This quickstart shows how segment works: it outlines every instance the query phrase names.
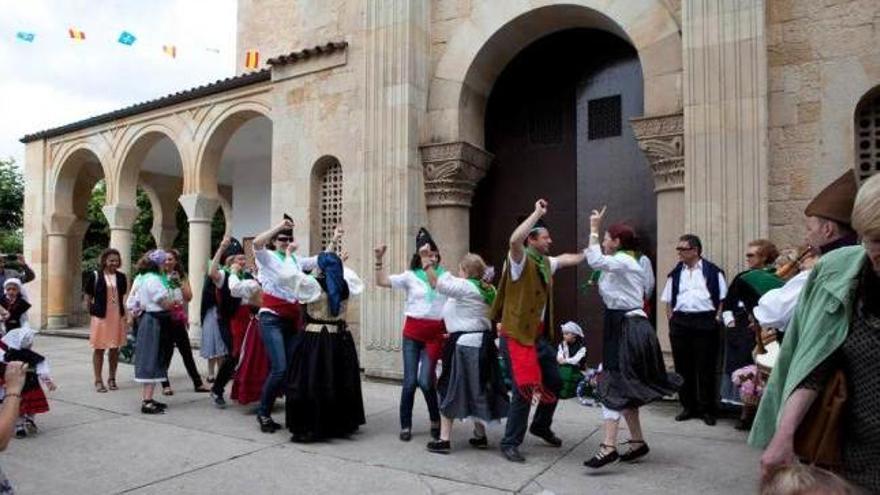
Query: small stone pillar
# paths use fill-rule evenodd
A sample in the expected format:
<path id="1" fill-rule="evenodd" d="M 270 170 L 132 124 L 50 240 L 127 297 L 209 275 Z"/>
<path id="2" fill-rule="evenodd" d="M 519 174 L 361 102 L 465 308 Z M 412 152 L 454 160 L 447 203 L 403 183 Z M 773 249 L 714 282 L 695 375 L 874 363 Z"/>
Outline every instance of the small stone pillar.
<path id="1" fill-rule="evenodd" d="M 70 294 L 69 287 L 70 274 L 69 245 L 70 230 L 78 218 L 72 214 L 56 214 L 49 215 L 45 223 L 48 239 L 47 300 L 47 327 L 51 329 L 66 328 L 69 324 L 69 298 Z"/>
<path id="2" fill-rule="evenodd" d="M 420 147 L 424 170 L 424 181 L 428 219 L 431 232 L 439 246 L 447 268 L 454 269 L 469 250 L 469 227 L 471 200 L 477 183 L 485 176 L 493 158 L 492 154 L 467 142 L 431 144 Z"/>
<path id="3" fill-rule="evenodd" d="M 193 294 L 189 307 L 190 338 L 195 341 L 200 340 L 201 332 L 200 323 L 200 314 L 201 300 L 204 278 L 207 272 L 207 264 L 210 258 L 211 225 L 214 214 L 219 205 L 219 199 L 198 193 L 182 195 L 179 200 L 187 215 L 189 224 L 188 267 L 188 275 Z"/>
<path id="4" fill-rule="evenodd" d="M 655 269 L 657 284 L 657 330 L 662 349 L 666 351 L 671 351 L 666 310 L 666 306 L 659 299 L 666 281 L 666 275 L 678 261 L 677 255 L 674 250 L 679 236 L 685 233 L 684 182 L 685 171 L 684 164 L 684 120 L 682 112 L 675 114 L 635 118 L 630 120 L 638 144 L 648 161 L 655 180 L 655 191 L 657 198 L 657 256 Z"/>
<path id="5" fill-rule="evenodd" d="M 110 233 L 110 247 L 115 249 L 120 252 L 121 261 L 120 270 L 127 275 L 131 275 L 131 267 L 132 263 L 131 256 L 133 234 L 132 230 L 139 211 L 137 207 L 132 205 L 115 204 L 102 207 L 102 211 L 108 222 Z"/>

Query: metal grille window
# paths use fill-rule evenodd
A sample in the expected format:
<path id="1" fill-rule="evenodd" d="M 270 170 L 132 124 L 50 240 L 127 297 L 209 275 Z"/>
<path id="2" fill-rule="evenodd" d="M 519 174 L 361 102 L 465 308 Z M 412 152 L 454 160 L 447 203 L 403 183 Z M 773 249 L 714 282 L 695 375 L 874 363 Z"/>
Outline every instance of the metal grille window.
<path id="1" fill-rule="evenodd" d="M 859 105 L 856 115 L 856 152 L 857 160 L 856 171 L 861 181 L 880 171 L 880 92 L 875 92 L 874 96 L 865 100 Z"/>
<path id="2" fill-rule="evenodd" d="M 342 209 L 343 181 L 342 168 L 339 162 L 334 160 L 324 171 L 320 181 L 320 230 L 321 248 L 325 247 L 332 238 L 335 227 L 342 224 Z"/>
<path id="3" fill-rule="evenodd" d="M 588 100 L 588 139 L 590 140 L 621 136 L 622 130 L 621 95 Z"/>
<path id="4" fill-rule="evenodd" d="M 529 111 L 529 126 L 528 133 L 530 143 L 534 145 L 552 145 L 561 143 L 563 134 L 562 125 L 562 108 L 561 103 L 558 98 L 548 97 L 544 97 L 539 99 L 530 106 Z"/>

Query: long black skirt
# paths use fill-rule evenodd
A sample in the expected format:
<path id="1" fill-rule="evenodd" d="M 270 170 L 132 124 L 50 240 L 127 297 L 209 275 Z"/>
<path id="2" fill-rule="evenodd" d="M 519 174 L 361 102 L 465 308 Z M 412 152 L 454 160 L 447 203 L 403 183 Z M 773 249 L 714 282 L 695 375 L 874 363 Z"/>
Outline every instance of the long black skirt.
<path id="1" fill-rule="evenodd" d="M 296 346 L 289 365 L 286 401 L 286 425 L 293 434 L 310 434 L 317 439 L 349 436 L 366 422 L 362 397 L 359 361 L 351 334 L 343 328 L 334 333 L 328 332 L 326 325 L 320 332 L 302 331 L 294 338 L 301 339 Z"/>
<path id="2" fill-rule="evenodd" d="M 649 321 L 641 316 L 624 316 L 627 311 L 606 310 L 606 325 L 604 330 L 606 334 L 612 333 L 603 339 L 605 344 L 603 360 L 609 362 L 612 366 L 603 366 L 603 370 L 598 377 L 597 396 L 600 402 L 609 409 L 618 411 L 630 408 L 636 408 L 675 393 L 680 387 L 683 381 L 680 376 L 666 370 L 661 349 L 654 330 Z"/>

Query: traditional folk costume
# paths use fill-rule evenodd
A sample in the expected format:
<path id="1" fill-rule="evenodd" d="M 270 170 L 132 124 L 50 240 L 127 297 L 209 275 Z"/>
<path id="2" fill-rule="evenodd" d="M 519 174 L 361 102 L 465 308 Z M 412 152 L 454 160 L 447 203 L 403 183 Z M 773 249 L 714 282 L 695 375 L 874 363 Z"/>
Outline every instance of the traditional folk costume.
<path id="1" fill-rule="evenodd" d="M 21 394 L 19 416 L 16 426 L 16 436 L 20 438 L 25 437 L 29 433 L 36 433 L 37 429 L 34 419 L 35 414 L 49 412 L 49 404 L 40 382 L 52 383 L 49 364 L 45 357 L 31 349 L 36 333 L 28 327 L 21 327 L 8 332 L 2 339 L 4 349 L 0 353 L 0 359 L 5 363 L 16 361 L 25 362 L 28 366 L 25 381 Z"/>
<path id="2" fill-rule="evenodd" d="M 644 292 L 644 278 L 643 269 L 637 259 L 620 250 L 613 255 L 603 255 L 599 244 L 592 244 L 585 252 L 588 264 L 594 269 L 603 271 L 599 283 L 599 291 L 605 305 L 605 320 L 603 336 L 603 352 L 602 371 L 598 377 L 597 395 L 602 406 L 604 419 L 619 420 L 621 410 L 637 408 L 673 393 L 681 386 L 682 380 L 678 375 L 666 371 L 661 349 L 654 330 L 642 308 Z"/>
<path id="3" fill-rule="evenodd" d="M 527 248 L 520 263 L 516 262 L 508 255 L 499 285 L 498 293 L 490 312 L 490 319 L 501 322 L 500 335 L 500 351 L 507 367 L 511 372 L 513 389 L 505 433 L 500 446 L 503 451 L 518 447 L 523 441 L 533 398 L 537 397 L 539 402 L 529 431 L 555 445 L 560 442 L 550 430 L 562 383 L 559 375 L 555 348 L 550 344 L 555 339 L 553 321 L 553 275 L 558 267 L 557 258 L 544 256 L 532 248 Z M 541 223 L 535 228 L 544 228 Z"/>
<path id="4" fill-rule="evenodd" d="M 126 275 L 118 271 L 113 274 L 108 274 L 101 271 L 94 271 L 84 287 L 84 292 L 92 299 L 88 309 L 91 316 L 90 325 L 90 344 L 93 349 L 118 349 L 126 343 L 126 334 L 124 318 L 125 312 L 125 306 L 122 297 L 127 292 L 127 280 Z"/>
<path id="5" fill-rule="evenodd" d="M 430 421 L 435 424 L 441 420 L 437 400 L 435 373 L 436 365 L 441 356 L 446 330 L 443 321 L 443 309 L 447 298 L 432 288 L 424 271 L 420 268 L 389 276 L 391 288 L 405 291 L 405 319 L 403 331 L 402 347 L 404 371 L 403 384 L 399 413 L 402 431 L 409 431 L 412 426 L 412 411 L 416 387 L 421 389 L 427 405 Z M 416 239 L 416 247 L 429 245 L 435 253 L 438 249 L 427 230 L 421 228 Z M 440 428 L 432 428 L 432 436 L 438 437 Z M 437 268 L 438 275 L 442 275 L 443 269 Z"/>
<path id="6" fill-rule="evenodd" d="M 229 327 L 231 331 L 231 344 L 236 365 L 230 397 L 243 405 L 258 401 L 264 384 L 269 373 L 270 365 L 266 350 L 260 334 L 260 322 L 257 316 L 260 288 L 259 283 L 246 273 L 238 274 L 231 273 L 229 279 L 229 296 L 239 301 L 229 320 Z"/>
<path id="7" fill-rule="evenodd" d="M 292 355 L 288 372 L 286 400 L 286 424 L 292 435 L 292 441 L 302 442 L 350 435 L 366 422 L 361 391 L 359 362 L 355 345 L 345 321 L 348 297 L 362 293 L 364 284 L 352 270 L 344 267 L 341 259 L 334 253 L 326 252 L 318 255 L 318 270 L 315 277 L 322 291 L 305 302 L 305 326 Z"/>
<path id="8" fill-rule="evenodd" d="M 24 326 L 27 322 L 27 312 L 31 306 L 22 291 L 22 284 L 20 280 L 15 278 L 9 278 L 4 281 L 3 285 L 4 293 L 0 295 L 0 306 L 5 312 L 5 317 L 2 321 L 4 333 L 7 333 L 12 330 Z M 19 289 L 17 297 L 11 299 L 6 296 L 5 289 L 10 285 L 15 285 Z"/>
<path id="9" fill-rule="evenodd" d="M 584 336 L 582 328 L 574 322 L 568 321 L 559 328 L 564 336 L 558 347 L 557 354 L 557 362 L 559 362 L 559 373 L 563 384 L 560 394 L 560 399 L 566 399 L 575 397 L 578 385 L 584 377 L 583 371 L 586 363 L 587 353 L 587 349 L 584 344 Z M 576 339 L 570 343 L 563 338 L 567 334 L 573 335 Z"/>
<path id="10" fill-rule="evenodd" d="M 137 325 L 135 363 L 134 369 L 136 382 L 143 383 L 161 383 L 167 379 L 167 370 L 164 364 L 163 348 L 165 347 L 163 333 L 167 335 L 171 317 L 170 312 L 164 309 L 159 302 L 170 297 L 169 292 L 158 273 L 154 272 L 139 274 L 132 285 L 132 290 L 128 297 L 126 305 L 133 314 L 139 315 Z"/>
<path id="11" fill-rule="evenodd" d="M 202 330 L 201 334 L 200 351 L 200 356 L 207 360 L 220 358 L 228 355 L 229 351 L 224 341 L 221 333 L 218 312 L 218 302 L 217 291 L 219 288 L 213 278 L 206 274 L 203 285 L 200 313 Z M 221 285 L 226 277 L 225 270 L 221 270 Z"/>
<path id="12" fill-rule="evenodd" d="M 455 419 L 470 419 L 484 423 L 498 421 L 508 415 L 509 399 L 498 364 L 498 353 L 494 342 L 495 332 L 487 315 L 496 296 L 495 287 L 481 280 L 460 278 L 445 272 L 436 281 L 436 291 L 447 298 L 443 310 L 443 318 L 448 335 L 443 351 L 443 366 L 438 385 L 440 411 L 444 417 Z"/>

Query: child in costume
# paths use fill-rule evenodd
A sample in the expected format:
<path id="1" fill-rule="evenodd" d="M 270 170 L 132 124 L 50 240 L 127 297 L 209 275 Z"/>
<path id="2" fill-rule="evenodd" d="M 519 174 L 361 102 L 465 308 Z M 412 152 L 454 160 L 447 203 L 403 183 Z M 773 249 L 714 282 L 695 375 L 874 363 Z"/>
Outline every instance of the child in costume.
<path id="1" fill-rule="evenodd" d="M 561 400 L 575 397 L 578 384 L 583 378 L 583 371 L 586 360 L 587 349 L 584 344 L 584 337 L 582 328 L 575 322 L 570 321 L 560 326 L 563 338 L 558 347 L 557 358 L 559 365 L 559 372 L 563 382 L 563 386 L 560 395 Z"/>
<path id="2" fill-rule="evenodd" d="M 3 348 L 2 362 L 7 363 L 20 360 L 28 365 L 25 384 L 22 390 L 19 416 L 16 426 L 15 433 L 17 438 L 24 438 L 29 434 L 36 434 L 37 428 L 34 419 L 35 414 L 49 412 L 49 406 L 44 392 L 40 383 L 45 383 L 49 390 L 53 392 L 57 388 L 50 375 L 49 364 L 45 357 L 31 350 L 35 333 L 30 327 L 21 327 L 10 331 L 2 338 Z"/>

